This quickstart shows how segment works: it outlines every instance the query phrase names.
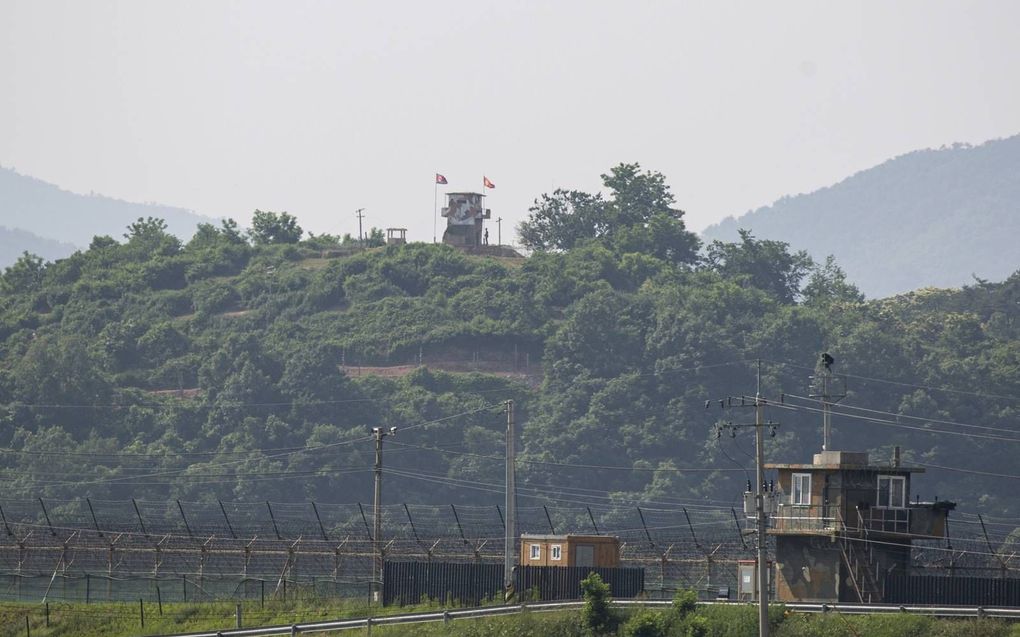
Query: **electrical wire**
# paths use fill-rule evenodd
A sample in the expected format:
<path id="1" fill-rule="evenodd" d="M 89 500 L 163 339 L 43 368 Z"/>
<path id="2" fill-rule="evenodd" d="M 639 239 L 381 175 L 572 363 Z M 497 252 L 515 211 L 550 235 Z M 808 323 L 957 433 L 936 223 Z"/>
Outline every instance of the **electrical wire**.
<path id="1" fill-rule="evenodd" d="M 105 484 L 118 484 L 142 478 L 172 476 L 183 474 L 188 471 L 190 467 L 133 476 L 117 477 L 97 480 L 56 482 L 50 484 L 57 485 L 91 486 Z M 305 447 L 295 451 L 288 451 L 259 457 L 258 460 L 268 460 L 292 455 L 303 452 L 320 451 L 374 439 L 372 435 L 367 435 L 359 438 L 310 447 Z M 433 425 L 498 407 L 504 403 L 497 403 L 416 424 L 405 426 L 397 429 L 408 430 Z M 248 458 L 209 464 L 204 468 L 212 468 L 232 466 L 247 462 Z"/>
<path id="2" fill-rule="evenodd" d="M 530 460 L 517 458 L 517 463 L 536 465 L 599 470 L 612 470 L 655 473 L 660 472 L 682 473 L 689 472 L 705 472 L 712 473 L 745 470 L 739 469 L 701 468 L 637 467 L 566 463 L 549 461 Z M 504 456 L 485 455 L 469 452 L 460 452 L 445 448 L 415 445 L 390 440 L 389 444 L 446 454 L 474 457 L 495 460 L 505 460 Z"/>
<path id="3" fill-rule="evenodd" d="M 837 410 L 829 410 L 831 414 L 860 421 L 911 430 L 919 431 L 929 434 L 942 434 L 966 437 L 965 438 L 994 440 L 1002 442 L 1015 442 L 1020 443 L 1020 438 L 1013 438 L 947 430 L 943 429 L 932 429 L 924 427 L 902 424 L 891 420 L 849 413 L 844 413 Z M 823 414 L 825 410 L 802 405 L 782 404 L 771 402 L 771 406 L 778 409 L 785 409 L 791 411 L 804 411 Z"/>
<path id="4" fill-rule="evenodd" d="M 996 473 L 956 467 L 952 467 L 930 463 L 923 462 L 914 460 L 913 464 L 925 467 L 955 472 L 994 477 L 1020 480 L 1020 475 Z"/>
<path id="5" fill-rule="evenodd" d="M 993 398 L 1017 401 L 1020 401 L 1020 397 L 1016 396 L 959 390 L 954 388 L 944 387 L 930 386 L 865 376 L 861 375 L 849 374 L 843 373 L 842 376 L 875 382 L 906 387 L 951 393 L 986 398 Z M 815 372 L 815 368 L 788 362 L 770 359 L 761 359 L 776 365 L 795 368 Z"/>
<path id="6" fill-rule="evenodd" d="M 950 425 L 967 428 L 971 428 L 1016 434 L 1020 432 L 1016 429 L 994 427 L 964 423 L 954 421 L 916 416 L 862 407 L 841 402 L 837 404 L 830 403 L 830 412 L 849 416 L 844 410 L 861 411 L 889 416 L 899 419 L 906 419 L 924 422 Z M 820 405 L 825 405 L 824 401 L 814 398 L 785 393 L 784 397 L 807 401 Z"/>

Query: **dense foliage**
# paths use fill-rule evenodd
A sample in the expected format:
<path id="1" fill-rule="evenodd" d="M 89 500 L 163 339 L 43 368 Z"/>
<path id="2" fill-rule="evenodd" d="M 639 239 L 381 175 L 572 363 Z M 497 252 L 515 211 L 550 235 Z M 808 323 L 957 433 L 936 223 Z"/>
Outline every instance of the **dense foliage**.
<path id="1" fill-rule="evenodd" d="M 702 257 L 690 251 L 698 245 L 675 214 L 669 248 L 640 239 L 671 208 L 658 176 L 624 166 L 611 172 L 611 224 L 631 224 L 519 260 L 472 257 L 444 245 L 413 244 L 361 250 L 336 237 L 313 237 L 294 243 L 250 239 L 232 222 L 202 226 L 187 244 L 173 237 L 158 219 L 139 219 L 121 241 L 99 235 L 88 249 L 51 264 L 26 255 L 0 277 L 0 461 L 6 497 L 49 497 L 366 501 L 371 499 L 372 426 L 406 428 L 387 443 L 386 467 L 402 472 L 388 482 L 408 502 L 497 502 L 502 488 L 502 400 L 515 399 L 521 432 L 519 480 L 523 497 L 571 503 L 698 502 L 729 507 L 738 501 L 750 462 L 750 436 L 716 438 L 716 423 L 751 417 L 751 413 L 705 411 L 705 400 L 755 392 L 755 359 L 761 358 L 764 393 L 805 396 L 820 351 L 829 351 L 849 378 L 847 403 L 873 409 L 868 418 L 836 417 L 834 437 L 839 448 L 871 451 L 883 460 L 900 444 L 910 460 L 977 472 L 933 471 L 918 483 L 924 497 L 952 498 L 968 509 L 1016 515 L 1018 503 L 1007 478 L 982 473 L 1015 474 L 1015 426 L 1020 400 L 1020 277 L 953 290 L 924 290 L 894 298 L 866 301 L 832 260 L 818 266 L 784 244 L 743 234 L 739 243 L 710 245 Z M 775 460 L 806 461 L 820 447 L 819 414 L 791 399 L 768 415 L 783 422 L 767 453 Z M 401 375 L 363 369 L 422 362 Z"/>

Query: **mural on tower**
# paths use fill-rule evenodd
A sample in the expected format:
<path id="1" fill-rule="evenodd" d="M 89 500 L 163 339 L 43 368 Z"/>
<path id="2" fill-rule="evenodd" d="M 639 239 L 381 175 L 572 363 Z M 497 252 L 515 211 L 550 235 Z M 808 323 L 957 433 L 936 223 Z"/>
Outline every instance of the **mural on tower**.
<path id="1" fill-rule="evenodd" d="M 482 245 L 483 224 L 485 219 L 491 218 L 491 211 L 484 207 L 484 195 L 477 193 L 447 193 L 447 204 L 442 210 L 442 216 L 447 219 L 447 227 L 443 235 L 443 243 L 458 246 L 477 246 Z"/>

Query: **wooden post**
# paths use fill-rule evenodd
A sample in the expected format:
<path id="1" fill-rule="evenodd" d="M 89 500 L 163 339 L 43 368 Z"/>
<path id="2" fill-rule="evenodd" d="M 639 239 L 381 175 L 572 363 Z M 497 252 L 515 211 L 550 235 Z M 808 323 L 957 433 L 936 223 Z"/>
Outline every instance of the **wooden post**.
<path id="1" fill-rule="evenodd" d="M 145 625 L 144 606 L 143 599 L 141 598 L 139 599 L 140 619 L 141 626 L 143 629 Z"/>

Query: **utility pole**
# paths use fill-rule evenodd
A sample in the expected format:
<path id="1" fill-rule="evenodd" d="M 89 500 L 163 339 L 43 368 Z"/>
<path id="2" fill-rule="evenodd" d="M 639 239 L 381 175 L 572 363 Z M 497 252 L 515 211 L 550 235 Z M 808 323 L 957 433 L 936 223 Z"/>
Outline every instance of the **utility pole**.
<path id="1" fill-rule="evenodd" d="M 769 632 L 768 613 L 768 581 L 766 536 L 767 532 L 767 516 L 764 504 L 764 442 L 763 435 L 765 402 L 761 395 L 761 359 L 757 363 L 755 407 L 756 465 L 756 481 L 755 496 L 757 531 L 757 572 L 758 580 L 757 584 L 759 607 L 759 637 L 768 637 Z"/>
<path id="2" fill-rule="evenodd" d="M 375 441 L 374 487 L 373 532 L 372 542 L 374 555 L 373 560 L 372 593 L 371 598 L 381 594 L 381 583 L 383 560 L 381 538 L 381 498 L 382 476 L 382 442 L 387 435 L 396 435 L 397 427 L 387 429 L 380 427 L 373 427 L 372 431 Z"/>
<path id="3" fill-rule="evenodd" d="M 356 210 L 356 216 L 358 217 L 359 225 L 359 242 L 362 248 L 364 247 L 364 243 L 362 227 L 362 220 L 364 216 L 364 208 L 360 208 Z"/>
<path id="4" fill-rule="evenodd" d="M 516 462 L 516 455 L 514 447 L 513 401 L 507 401 L 506 405 L 507 419 L 507 457 L 506 498 L 505 504 L 507 512 L 506 527 L 504 531 L 503 558 L 503 584 L 504 596 L 512 590 L 515 549 L 517 542 L 516 532 L 517 524 L 517 490 L 515 466 Z"/>
<path id="5" fill-rule="evenodd" d="M 769 427 L 773 437 L 778 424 L 765 420 L 765 408 L 768 402 L 761 394 L 761 363 L 760 358 L 757 363 L 755 396 L 751 399 L 746 396 L 732 397 L 717 401 L 720 407 L 755 407 L 755 422 L 750 425 L 744 425 L 729 423 L 718 427 L 717 437 L 721 437 L 722 428 L 730 428 L 734 436 L 737 428 L 750 426 L 755 428 L 756 466 L 756 478 L 753 493 L 753 512 L 757 538 L 756 583 L 759 617 L 759 637 L 769 637 L 768 612 L 769 584 L 769 573 L 767 557 L 767 538 L 768 516 L 772 514 L 774 507 L 774 492 L 770 493 L 765 483 L 764 470 L 764 428 Z M 745 515 L 750 519 L 752 512 L 750 500 L 752 492 L 748 491 L 745 495 Z M 706 404 L 706 409 L 710 407 L 713 401 L 709 400 Z"/>
<path id="6" fill-rule="evenodd" d="M 496 221 L 497 221 L 497 243 L 500 247 L 502 245 L 501 240 L 501 225 L 502 217 L 498 217 Z"/>
<path id="7" fill-rule="evenodd" d="M 516 523 L 515 462 L 514 404 L 512 400 L 507 400 L 505 406 L 507 418 L 506 439 L 506 475 L 505 508 L 506 512 L 505 525 L 504 574 L 504 586 L 505 594 L 512 590 L 516 539 L 515 533 Z"/>

